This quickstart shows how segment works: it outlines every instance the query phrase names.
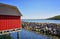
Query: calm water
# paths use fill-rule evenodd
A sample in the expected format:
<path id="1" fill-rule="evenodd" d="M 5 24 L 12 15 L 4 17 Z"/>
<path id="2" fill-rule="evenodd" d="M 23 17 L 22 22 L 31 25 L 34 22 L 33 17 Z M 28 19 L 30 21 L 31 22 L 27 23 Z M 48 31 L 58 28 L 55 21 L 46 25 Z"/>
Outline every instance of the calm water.
<path id="1" fill-rule="evenodd" d="M 21 21 L 28 22 L 36 22 L 47 23 L 59 23 L 60 25 L 60 20 L 47 20 L 35 19 L 24 19 Z"/>
<path id="2" fill-rule="evenodd" d="M 20 39 L 60 39 L 57 37 L 51 36 L 39 34 L 34 33 L 34 32 L 22 29 L 20 33 Z M 16 34 L 18 33 L 13 33 L 11 34 L 12 38 L 13 39 L 17 39 L 17 38 Z"/>
<path id="3" fill-rule="evenodd" d="M 20 33 L 20 39 L 60 39 L 59 37 L 51 36 L 39 34 L 34 33 L 34 32 L 22 29 Z M 60 20 L 33 20 L 35 19 L 31 20 L 32 19 L 28 20 L 23 20 L 21 21 L 28 22 L 36 22 L 49 23 L 59 23 L 60 25 Z M 12 39 L 17 39 L 17 33 L 12 33 L 11 35 Z"/>

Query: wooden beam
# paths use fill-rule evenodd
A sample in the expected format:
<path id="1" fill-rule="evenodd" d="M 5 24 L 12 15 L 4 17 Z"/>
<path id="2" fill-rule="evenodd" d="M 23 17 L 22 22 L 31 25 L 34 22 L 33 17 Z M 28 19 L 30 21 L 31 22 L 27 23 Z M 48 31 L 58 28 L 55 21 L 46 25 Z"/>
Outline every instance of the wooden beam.
<path id="1" fill-rule="evenodd" d="M 20 39 L 20 32 L 17 32 L 17 39 Z"/>
<path id="2" fill-rule="evenodd" d="M 14 29 L 4 30 L 0 31 L 0 35 L 8 34 L 11 33 L 16 32 L 20 32 L 21 29 L 19 28 Z"/>

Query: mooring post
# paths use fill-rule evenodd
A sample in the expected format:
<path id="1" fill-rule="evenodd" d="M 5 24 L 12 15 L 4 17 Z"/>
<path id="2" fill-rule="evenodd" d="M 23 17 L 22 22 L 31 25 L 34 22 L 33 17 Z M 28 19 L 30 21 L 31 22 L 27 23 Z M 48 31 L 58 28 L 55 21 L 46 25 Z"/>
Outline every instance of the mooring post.
<path id="1" fill-rule="evenodd" d="M 20 32 L 17 32 L 17 39 L 20 39 Z"/>

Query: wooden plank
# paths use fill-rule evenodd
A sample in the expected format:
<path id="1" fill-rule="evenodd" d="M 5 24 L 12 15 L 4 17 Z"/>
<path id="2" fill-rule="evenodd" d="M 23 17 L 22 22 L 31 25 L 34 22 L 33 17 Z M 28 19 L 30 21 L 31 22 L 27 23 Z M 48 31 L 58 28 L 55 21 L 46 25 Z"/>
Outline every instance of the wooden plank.
<path id="1" fill-rule="evenodd" d="M 20 32 L 17 32 L 17 39 L 20 39 Z"/>
<path id="2" fill-rule="evenodd" d="M 19 28 L 14 29 L 6 30 L 0 31 L 0 35 L 8 34 L 11 33 L 16 32 L 20 32 L 21 29 Z"/>

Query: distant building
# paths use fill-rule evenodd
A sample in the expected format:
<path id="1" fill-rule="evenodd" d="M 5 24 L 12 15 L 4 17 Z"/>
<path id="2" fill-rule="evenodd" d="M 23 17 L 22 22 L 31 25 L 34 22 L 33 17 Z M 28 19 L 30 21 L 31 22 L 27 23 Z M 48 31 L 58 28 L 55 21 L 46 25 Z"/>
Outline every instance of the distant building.
<path id="1" fill-rule="evenodd" d="M 4 34 L 9 33 L 11 32 L 20 30 L 21 26 L 21 15 L 22 17 L 21 12 L 19 12 L 18 8 L 15 6 L 10 5 L 6 4 L 0 3 L 0 34 Z"/>

